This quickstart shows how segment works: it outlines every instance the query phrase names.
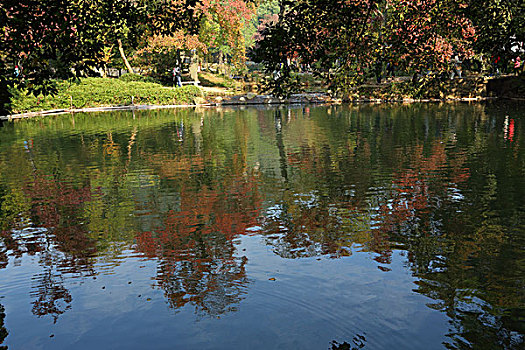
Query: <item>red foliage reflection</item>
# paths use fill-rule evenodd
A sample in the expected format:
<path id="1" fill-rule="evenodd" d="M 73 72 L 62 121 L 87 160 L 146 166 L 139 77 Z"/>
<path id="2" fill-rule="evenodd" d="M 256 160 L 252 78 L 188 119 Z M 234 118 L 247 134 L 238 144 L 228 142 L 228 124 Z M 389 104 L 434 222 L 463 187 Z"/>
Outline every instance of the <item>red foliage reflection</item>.
<path id="1" fill-rule="evenodd" d="M 198 189 L 182 189 L 179 210 L 172 210 L 165 217 L 163 227 L 151 232 L 139 232 L 136 237 L 136 249 L 150 258 L 157 258 L 161 260 L 157 275 L 157 281 L 164 290 L 172 308 L 179 308 L 189 303 L 210 314 L 216 315 L 231 310 L 233 304 L 239 301 L 243 285 L 247 282 L 245 272 L 246 257 L 235 257 L 234 237 L 246 234 L 246 229 L 257 224 L 261 203 L 257 186 L 258 182 L 255 175 L 229 177 L 214 188 L 203 186 Z"/>

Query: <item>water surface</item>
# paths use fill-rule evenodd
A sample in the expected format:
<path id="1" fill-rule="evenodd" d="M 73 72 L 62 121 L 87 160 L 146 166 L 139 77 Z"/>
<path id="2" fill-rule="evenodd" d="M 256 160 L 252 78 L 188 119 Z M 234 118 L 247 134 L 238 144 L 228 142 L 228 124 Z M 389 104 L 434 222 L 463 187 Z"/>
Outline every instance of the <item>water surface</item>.
<path id="1" fill-rule="evenodd" d="M 483 104 L 364 106 L 173 110 L 87 114 L 41 118 L 5 123 L 0 129 L 0 344 L 11 349 L 279 349 L 367 349 L 522 348 L 525 340 L 525 105 Z"/>

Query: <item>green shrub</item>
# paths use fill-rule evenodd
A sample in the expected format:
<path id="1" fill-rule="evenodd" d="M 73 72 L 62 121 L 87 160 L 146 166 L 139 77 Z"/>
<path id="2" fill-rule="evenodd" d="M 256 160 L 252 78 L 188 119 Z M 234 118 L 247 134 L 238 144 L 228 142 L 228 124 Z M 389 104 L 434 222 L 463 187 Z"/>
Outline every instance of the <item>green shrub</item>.
<path id="1" fill-rule="evenodd" d="M 178 88 L 165 87 L 159 84 L 139 81 L 124 81 L 120 79 L 102 78 L 85 78 L 73 83 L 62 81 L 57 82 L 58 88 L 58 94 L 51 96 L 33 96 L 24 91 L 15 92 L 12 102 L 12 109 L 14 113 L 60 109 L 131 105 L 133 96 L 133 104 L 159 105 L 182 104 L 192 104 L 195 98 L 204 96 L 202 92 L 197 86 L 186 86 Z"/>

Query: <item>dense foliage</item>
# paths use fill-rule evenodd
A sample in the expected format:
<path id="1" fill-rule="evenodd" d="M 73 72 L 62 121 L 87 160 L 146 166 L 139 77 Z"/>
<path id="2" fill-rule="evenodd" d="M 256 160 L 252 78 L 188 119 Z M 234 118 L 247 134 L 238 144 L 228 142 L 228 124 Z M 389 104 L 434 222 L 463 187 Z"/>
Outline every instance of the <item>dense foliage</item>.
<path id="1" fill-rule="evenodd" d="M 478 54 L 490 57 L 496 55 L 509 59 L 515 56 L 517 47 L 523 49 L 525 38 L 525 5 L 523 1 L 519 0 L 470 0 L 468 9 L 469 17 L 475 25 L 477 37 L 474 46 Z"/>
<path id="2" fill-rule="evenodd" d="M 266 65 L 268 71 L 276 73 L 273 88 L 282 94 L 288 87 L 293 71 L 306 66 L 311 67 L 335 87 L 344 91 L 353 85 L 363 82 L 372 73 L 378 75 L 386 64 L 394 65 L 396 69 L 423 74 L 431 78 L 438 77 L 455 67 L 458 61 L 471 59 L 481 54 L 490 55 L 506 53 L 507 60 L 516 57 L 525 38 L 523 34 L 523 6 L 514 1 L 424 0 L 307 0 L 293 1 L 283 0 L 278 21 L 266 27 L 262 32 L 255 56 Z"/>
<path id="3" fill-rule="evenodd" d="M 145 13 L 139 1 L 126 0 L 122 1 L 96 0 L 92 1 L 68 0 L 44 0 L 40 1 L 30 0 L 5 0 L 0 3 L 0 17 L 2 25 L 0 29 L 0 70 L 2 70 L 0 89 L 0 114 L 5 114 L 9 109 L 7 105 L 10 96 L 8 87 L 16 85 L 38 94 L 47 94 L 56 92 L 56 86 L 53 79 L 67 79 L 91 74 L 93 69 L 105 65 L 107 61 L 108 51 L 119 41 L 134 43 L 143 30 L 142 24 Z"/>
<path id="4" fill-rule="evenodd" d="M 242 67 L 247 50 L 257 46 L 251 57 L 264 63 L 268 71 L 275 74 L 269 86 L 281 94 L 293 87 L 293 72 L 308 69 L 321 76 L 336 90 L 345 92 L 373 75 L 379 76 L 386 66 L 411 74 L 417 73 L 427 80 L 442 76 L 453 69 L 459 61 L 480 62 L 483 69 L 494 65 L 494 61 L 508 63 L 524 52 L 525 32 L 525 6 L 521 0 L 215 0 L 66 0 L 5 0 L 0 3 L 0 115 L 9 113 L 10 87 L 17 86 L 37 95 L 57 93 L 55 81 L 90 76 L 105 75 L 108 66 L 124 67 L 129 71 L 133 69 L 127 58 L 132 58 L 132 63 L 157 79 L 169 81 L 172 68 L 181 63 L 183 57 L 193 56 L 194 62 L 206 56 L 216 61 Z"/>

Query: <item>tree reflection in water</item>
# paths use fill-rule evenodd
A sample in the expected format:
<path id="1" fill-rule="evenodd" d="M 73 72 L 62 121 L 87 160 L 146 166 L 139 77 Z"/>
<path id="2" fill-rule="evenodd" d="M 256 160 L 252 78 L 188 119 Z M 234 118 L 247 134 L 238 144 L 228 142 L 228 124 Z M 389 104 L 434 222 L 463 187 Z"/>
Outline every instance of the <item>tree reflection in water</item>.
<path id="1" fill-rule="evenodd" d="M 256 224 L 260 205 L 259 195 L 257 189 L 258 181 L 255 175 L 241 177 L 228 177 L 219 185 L 211 189 L 205 186 L 195 190 L 182 190 L 181 195 L 180 209 L 170 211 L 164 220 L 163 227 L 151 232 L 141 232 L 137 234 L 137 250 L 144 253 L 147 257 L 159 259 L 156 279 L 160 288 L 162 288 L 171 306 L 178 309 L 189 303 L 195 306 L 197 310 L 213 316 L 218 316 L 226 312 L 235 310 L 245 291 L 245 285 L 249 282 L 244 268 L 248 258 L 235 256 L 234 238 L 247 233 L 246 229 Z"/>
<path id="2" fill-rule="evenodd" d="M 525 195 L 522 170 L 525 163 L 523 117 L 508 118 L 489 106 L 413 106 L 312 108 L 308 111 L 215 111 L 211 114 L 181 111 L 174 115 L 159 111 L 155 118 L 131 118 L 123 114 L 97 121 L 103 126 L 93 125 L 94 115 L 75 122 L 81 133 L 69 139 L 60 133 L 49 141 L 39 121 L 27 121 L 25 133 L 42 138 L 37 150 L 27 152 L 15 140 L 0 149 L 0 229 L 0 268 L 25 255 L 37 256 L 41 270 L 32 281 L 33 314 L 40 316 L 49 315 L 55 320 L 70 307 L 73 296 L 67 289 L 67 277 L 95 275 L 95 258 L 110 259 L 132 244 L 137 252 L 157 262 L 156 283 L 174 309 L 191 305 L 204 315 L 218 316 L 237 309 L 250 280 L 246 273 L 247 259 L 236 251 L 236 240 L 254 225 L 277 255 L 291 259 L 324 255 L 340 259 L 357 251 L 371 252 L 379 269 L 389 273 L 396 250 L 405 257 L 405 265 L 417 279 L 416 291 L 435 300 L 427 306 L 444 312 L 450 321 L 447 348 L 465 348 L 478 345 L 490 348 L 518 348 L 523 345 L 524 275 L 523 263 Z M 334 348 L 358 348 L 366 341 L 358 336 L 351 341 L 330 344 Z M 66 122 L 46 119 L 54 128 Z"/>
<path id="3" fill-rule="evenodd" d="M 353 338 L 351 343 L 346 342 L 340 343 L 336 341 L 335 340 L 330 343 L 330 350 L 358 350 L 364 348 L 366 344 L 366 339 L 365 335 L 358 334 Z"/>
<path id="4" fill-rule="evenodd" d="M 437 301 L 428 307 L 444 311 L 450 319 L 449 348 L 463 348 L 482 343 L 489 348 L 518 348 L 524 344 L 523 312 L 525 305 L 523 294 L 523 268 L 520 264 L 524 240 L 523 211 L 525 207 L 522 165 L 524 161 L 522 132 L 511 139 L 494 128 L 496 120 L 480 119 L 478 128 L 490 131 L 489 136 L 481 136 L 466 129 L 460 121 L 455 121 L 453 130 L 440 130 L 439 120 L 426 126 L 427 135 L 439 135 L 418 140 L 416 130 L 409 129 L 412 141 L 394 146 L 388 153 L 382 153 L 375 138 L 379 137 L 386 144 L 399 137 L 399 130 L 390 127 L 379 136 L 362 129 L 339 148 L 330 143 L 307 141 L 286 154 L 287 160 L 280 162 L 292 164 L 290 184 L 264 217 L 264 230 L 268 242 L 281 257 L 296 258 L 324 255 L 339 257 L 353 253 L 351 248 L 374 252 L 379 269 L 388 272 L 394 250 L 401 250 L 418 281 L 416 291 Z M 382 176 L 372 176 L 374 162 L 391 165 L 393 171 Z M 330 134 L 334 130 L 323 130 L 314 136 Z M 470 137 L 477 137 L 478 143 L 473 145 Z M 336 346 L 352 348 L 347 342 Z M 308 136 L 308 129 L 298 133 Z M 304 181 L 313 176 L 315 181 Z"/>
<path id="5" fill-rule="evenodd" d="M 2 254 L 6 266 L 8 261 L 8 254 L 13 257 L 20 257 L 25 254 L 38 256 L 42 271 L 32 278 L 32 288 L 30 295 L 34 299 L 32 313 L 39 317 L 50 315 L 56 323 L 59 316 L 71 308 L 72 297 L 70 292 L 64 287 L 64 274 L 69 273 L 77 276 L 90 275 L 94 272 L 91 259 L 95 251 L 95 241 L 88 237 L 85 226 L 79 216 L 80 210 L 91 198 L 92 192 L 90 187 L 76 188 L 70 183 L 60 181 L 52 176 L 44 176 L 35 170 L 32 180 L 23 189 L 26 203 L 15 203 L 16 193 L 11 195 L 12 205 L 20 210 L 10 223 L 4 220 L 2 234 L 3 241 Z M 26 219 L 30 221 L 33 227 L 27 227 Z M 21 211 L 25 205 L 27 211 Z"/>
<path id="6" fill-rule="evenodd" d="M 3 343 L 5 339 L 8 335 L 9 334 L 6 328 L 5 327 L 5 310 L 4 306 L 0 304 L 0 350 L 7 350 L 8 346 L 2 346 Z"/>

